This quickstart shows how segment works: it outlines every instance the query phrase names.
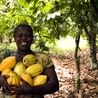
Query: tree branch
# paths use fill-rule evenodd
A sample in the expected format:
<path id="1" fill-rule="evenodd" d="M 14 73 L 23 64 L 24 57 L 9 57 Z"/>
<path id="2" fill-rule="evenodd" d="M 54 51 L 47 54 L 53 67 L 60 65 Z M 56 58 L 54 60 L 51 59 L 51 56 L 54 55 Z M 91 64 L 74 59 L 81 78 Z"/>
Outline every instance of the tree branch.
<path id="1" fill-rule="evenodd" d="M 91 3 L 97 15 L 98 15 L 98 10 L 95 4 L 95 1 L 93 0 L 91 0 Z"/>

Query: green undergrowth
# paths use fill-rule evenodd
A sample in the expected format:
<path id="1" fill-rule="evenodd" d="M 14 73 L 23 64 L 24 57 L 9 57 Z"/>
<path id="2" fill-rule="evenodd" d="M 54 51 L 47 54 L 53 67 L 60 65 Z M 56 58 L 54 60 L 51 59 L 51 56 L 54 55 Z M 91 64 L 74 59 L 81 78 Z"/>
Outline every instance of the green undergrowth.
<path id="1" fill-rule="evenodd" d="M 69 37 L 67 39 L 63 39 L 63 38 L 59 40 L 56 41 L 55 44 L 51 43 L 47 43 L 46 45 L 49 49 L 50 50 L 46 53 L 49 53 L 53 55 L 62 55 L 63 56 L 64 55 L 65 57 L 66 53 L 67 52 L 74 53 L 75 51 L 75 43 L 74 39 L 73 39 Z M 17 50 L 17 48 L 15 42 L 11 43 L 1 43 L 0 46 L 0 56 L 2 56 L 4 52 L 8 50 L 13 51 Z M 79 48 L 82 49 L 87 47 L 88 46 L 86 41 L 82 39 L 80 41 Z M 35 47 L 37 46 L 34 44 L 32 44 L 31 49 L 34 51 L 41 51 L 39 47 Z"/>

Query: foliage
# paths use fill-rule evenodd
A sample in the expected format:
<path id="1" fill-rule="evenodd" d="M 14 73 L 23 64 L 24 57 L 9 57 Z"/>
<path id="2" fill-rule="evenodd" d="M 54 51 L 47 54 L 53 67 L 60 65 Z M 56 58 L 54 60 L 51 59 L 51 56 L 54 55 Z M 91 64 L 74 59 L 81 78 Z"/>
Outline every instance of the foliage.
<path id="1" fill-rule="evenodd" d="M 2 39 L 0 40 L 7 38 L 11 38 L 12 40 L 13 34 L 13 29 L 20 23 L 27 23 L 31 25 L 34 31 L 35 35 L 35 41 L 37 45 L 36 47 L 40 46 L 40 51 L 44 50 L 43 49 L 48 51 L 49 50 L 45 45 L 46 42 L 48 42 L 52 43 L 56 41 L 55 39 L 60 39 L 60 37 L 66 37 L 66 35 L 71 35 L 69 36 L 75 37 L 79 32 L 82 36 L 86 37 L 85 36 L 83 32 L 83 28 L 84 26 L 89 28 L 90 23 L 89 18 L 89 13 L 91 12 L 91 8 L 92 8 L 90 4 L 90 0 L 78 0 L 76 3 L 76 0 L 4 0 L 0 1 L 0 16 L 1 14 L 0 21 L 0 28 L 1 26 L 0 32 L 0 36 Z M 92 21 L 94 22 L 96 28 L 98 19 L 93 17 Z M 95 0 L 96 7 L 98 2 Z M 96 15 L 94 11 L 95 17 L 97 16 Z M 96 31 L 97 31 L 97 29 L 93 29 Z M 2 36 L 3 35 L 5 36 Z"/>
<path id="2" fill-rule="evenodd" d="M 1 35 L 5 35 L 5 37 L 10 38 L 8 39 L 12 38 L 13 33 L 13 29 L 20 23 L 27 23 L 31 25 L 34 31 L 35 35 L 35 40 L 36 48 L 39 47 L 41 52 L 43 50 L 49 51 L 49 48 L 47 48 L 46 43 L 46 42 L 51 43 L 55 43 L 56 39 L 60 39 L 62 37 L 66 37 L 66 35 L 69 35 L 77 38 L 78 34 L 80 38 L 82 36 L 83 36 L 87 38 L 90 48 L 90 55 L 92 64 L 90 65 L 97 65 L 96 54 L 96 37 L 98 29 L 98 17 L 97 19 L 98 11 L 98 1 L 96 0 L 54 0 L 4 0 L 0 1 L 0 15 L 1 13 L 0 22 L 0 28 L 1 26 L 0 33 L 0 38 L 4 37 Z M 79 43 L 78 41 L 78 46 L 77 48 L 79 48 Z M 76 52 L 78 52 L 78 49 L 77 50 Z M 79 64 L 78 67 L 80 67 Z M 1 41 L 2 43 L 2 38 Z"/>

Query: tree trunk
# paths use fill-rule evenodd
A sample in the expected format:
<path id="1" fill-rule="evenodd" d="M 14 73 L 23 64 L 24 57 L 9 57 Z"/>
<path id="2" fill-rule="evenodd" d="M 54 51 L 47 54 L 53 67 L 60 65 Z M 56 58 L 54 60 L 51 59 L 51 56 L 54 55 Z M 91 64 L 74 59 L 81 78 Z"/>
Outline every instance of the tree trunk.
<path id="1" fill-rule="evenodd" d="M 96 50 L 96 34 L 93 34 L 93 36 L 87 39 L 90 39 L 88 40 L 90 53 L 90 60 L 91 68 L 93 69 L 97 68 L 97 63 Z"/>
<path id="2" fill-rule="evenodd" d="M 90 64 L 92 69 L 96 69 L 97 67 L 97 63 L 96 50 L 96 33 L 92 32 L 88 32 L 87 28 L 85 26 L 84 28 L 85 32 L 89 46 L 90 56 Z M 93 28 L 92 27 L 92 29 L 93 29 Z"/>
<path id="3" fill-rule="evenodd" d="M 75 55 L 76 65 L 77 74 L 76 85 L 76 92 L 79 93 L 80 87 L 80 59 L 78 54 L 79 46 L 80 39 L 80 35 L 79 32 L 76 36 L 75 40 L 76 44 L 75 51 L 74 57 Z"/>
<path id="4" fill-rule="evenodd" d="M 91 7 L 90 11 L 87 16 L 88 18 L 89 23 L 87 26 L 85 23 L 84 27 L 83 25 L 84 29 L 87 39 L 89 45 L 90 57 L 90 64 L 92 69 L 96 69 L 97 67 L 97 63 L 96 50 L 96 36 L 97 32 L 96 34 L 97 30 L 95 24 L 96 24 L 96 20 L 94 20 L 94 16 L 93 11 L 94 11 L 92 7 Z"/>

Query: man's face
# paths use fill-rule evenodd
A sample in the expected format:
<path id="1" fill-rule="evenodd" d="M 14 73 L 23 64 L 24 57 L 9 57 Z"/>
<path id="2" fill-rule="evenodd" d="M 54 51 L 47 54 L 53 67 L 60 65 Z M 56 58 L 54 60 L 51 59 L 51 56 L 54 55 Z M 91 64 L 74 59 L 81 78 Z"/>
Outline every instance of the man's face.
<path id="1" fill-rule="evenodd" d="M 32 36 L 31 32 L 28 32 L 30 31 L 26 28 L 20 28 L 16 34 L 15 37 L 15 41 L 17 45 L 18 49 L 19 50 L 24 52 L 28 50 L 29 50 L 33 40 L 33 36 Z"/>

